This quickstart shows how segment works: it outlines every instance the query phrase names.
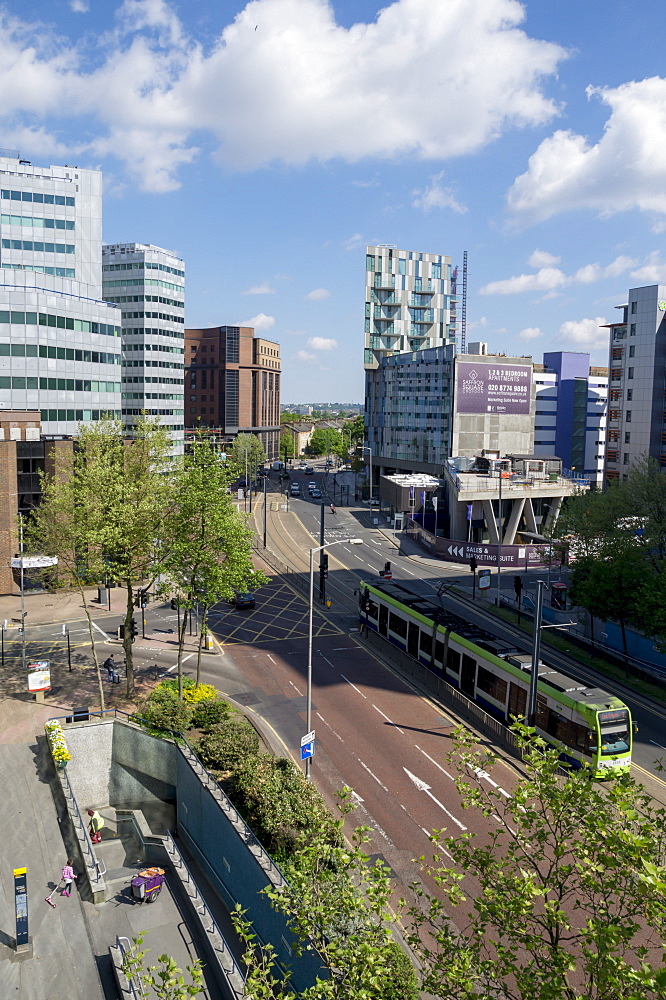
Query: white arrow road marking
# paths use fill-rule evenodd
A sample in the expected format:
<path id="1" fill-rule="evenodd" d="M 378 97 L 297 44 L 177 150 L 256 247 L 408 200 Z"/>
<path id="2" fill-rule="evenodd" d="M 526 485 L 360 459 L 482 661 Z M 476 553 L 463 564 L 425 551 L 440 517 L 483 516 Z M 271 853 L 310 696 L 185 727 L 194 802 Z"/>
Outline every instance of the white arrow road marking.
<path id="1" fill-rule="evenodd" d="M 388 722 L 402 734 L 404 735 L 404 731 L 402 729 L 392 722 L 392 720 L 380 710 L 377 706 L 373 704 L 372 707 Z"/>
<path id="2" fill-rule="evenodd" d="M 410 779 L 415 785 L 419 791 L 424 791 L 450 818 L 462 831 L 466 831 L 467 827 L 463 824 L 454 816 L 448 810 L 432 793 L 428 784 L 424 781 L 413 774 L 407 769 L 403 767 L 403 769 Z"/>
<path id="3" fill-rule="evenodd" d="M 359 694 L 365 699 L 367 700 L 366 696 L 344 675 L 341 674 L 342 678 Z"/>
<path id="4" fill-rule="evenodd" d="M 507 792 L 493 780 L 487 772 L 483 769 L 474 767 L 475 768 L 471 768 L 473 772 L 478 777 L 485 779 L 491 786 L 495 788 L 506 798 L 511 798 L 510 794 Z"/>

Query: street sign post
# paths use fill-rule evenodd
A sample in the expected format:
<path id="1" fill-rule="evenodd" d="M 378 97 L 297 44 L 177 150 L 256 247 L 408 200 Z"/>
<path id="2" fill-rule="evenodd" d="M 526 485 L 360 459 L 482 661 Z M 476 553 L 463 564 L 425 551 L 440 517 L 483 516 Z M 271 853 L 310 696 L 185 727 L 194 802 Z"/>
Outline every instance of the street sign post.
<path id="1" fill-rule="evenodd" d="M 479 590 L 485 590 L 490 588 L 491 582 L 491 571 L 488 569 L 480 569 L 478 572 L 478 582 Z"/>
<path id="2" fill-rule="evenodd" d="M 314 753 L 315 731 L 313 730 L 301 738 L 301 760 L 307 760 L 313 757 Z"/>
<path id="3" fill-rule="evenodd" d="M 16 952 L 24 952 L 29 950 L 28 915 L 27 876 L 27 867 L 13 869 L 14 880 L 16 945 Z"/>

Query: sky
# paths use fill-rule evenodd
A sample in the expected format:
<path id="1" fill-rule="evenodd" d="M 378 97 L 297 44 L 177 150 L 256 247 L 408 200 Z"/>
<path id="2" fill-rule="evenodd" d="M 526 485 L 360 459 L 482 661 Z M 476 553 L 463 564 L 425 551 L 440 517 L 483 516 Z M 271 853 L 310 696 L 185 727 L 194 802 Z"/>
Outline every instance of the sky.
<path id="1" fill-rule="evenodd" d="M 629 288 L 666 281 L 666 66 L 656 5 L 638 0 L 394 0 L 383 5 L 370 0 L 191 0 L 181 4 L 158 0 L 11 0 L 0 7 L 0 145 L 39 165 L 74 164 L 104 171 L 104 241 L 153 243 L 175 252 L 186 262 L 186 326 L 247 325 L 282 346 L 282 402 L 362 401 L 365 246 L 383 243 L 414 251 L 448 254 L 458 266 L 468 251 L 467 339 L 487 341 L 489 349 L 536 358 L 550 350 L 589 351 L 593 364 L 607 364 L 607 332 L 599 326 L 618 318 Z"/>

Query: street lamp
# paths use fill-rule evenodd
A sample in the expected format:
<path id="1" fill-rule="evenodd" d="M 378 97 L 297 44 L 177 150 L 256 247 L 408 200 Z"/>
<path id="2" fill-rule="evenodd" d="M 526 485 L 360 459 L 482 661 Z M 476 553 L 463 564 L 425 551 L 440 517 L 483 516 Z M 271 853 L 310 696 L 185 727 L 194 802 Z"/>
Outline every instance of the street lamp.
<path id="1" fill-rule="evenodd" d="M 363 544 L 363 540 L 358 538 L 350 538 L 333 541 L 310 549 L 309 605 L 308 644 L 307 683 L 306 708 L 306 723 L 307 733 L 311 732 L 312 696 L 312 662 L 313 628 L 314 580 L 314 555 L 338 544 L 346 544 L 359 545 Z M 310 780 L 310 758 L 306 758 L 306 779 Z"/>
<path id="2" fill-rule="evenodd" d="M 363 445 L 361 447 L 362 451 L 369 451 L 369 500 L 372 501 L 373 495 L 373 485 L 372 462 L 372 447 Z"/>

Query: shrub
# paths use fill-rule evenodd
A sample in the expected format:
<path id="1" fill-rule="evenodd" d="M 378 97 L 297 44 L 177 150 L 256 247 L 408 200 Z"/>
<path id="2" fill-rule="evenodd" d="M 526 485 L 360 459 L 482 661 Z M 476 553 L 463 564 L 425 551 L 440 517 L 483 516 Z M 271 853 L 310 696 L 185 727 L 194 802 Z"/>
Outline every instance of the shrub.
<path id="1" fill-rule="evenodd" d="M 65 766 L 68 761 L 73 758 L 67 747 L 63 731 L 59 723 L 55 720 L 50 720 L 45 724 L 45 728 L 52 756 L 55 763 L 60 766 Z"/>
<path id="2" fill-rule="evenodd" d="M 213 685 L 205 684 L 192 684 L 183 688 L 183 697 L 185 701 L 192 704 L 196 704 L 207 701 L 216 699 L 218 695 L 217 689 Z"/>
<path id="3" fill-rule="evenodd" d="M 225 720 L 218 724 L 194 744 L 194 749 L 204 765 L 214 770 L 231 771 L 250 760 L 256 760 L 259 750 L 259 739 L 254 729 L 242 716 Z"/>
<path id="4" fill-rule="evenodd" d="M 191 723 L 193 727 L 208 731 L 218 724 L 224 722 L 232 716 L 233 711 L 229 703 L 222 700 L 214 699 L 216 700 L 207 699 L 196 704 L 194 708 Z"/>
<path id="5" fill-rule="evenodd" d="M 232 778 L 231 797 L 256 835 L 277 860 L 289 859 L 300 836 L 309 832 L 337 844 L 341 844 L 341 836 L 322 798 L 312 783 L 306 780 L 303 773 L 288 759 L 263 756 L 251 762 L 246 762 L 235 771 Z"/>
<path id="6" fill-rule="evenodd" d="M 189 728 L 191 723 L 192 711 L 191 707 L 178 699 L 177 694 L 173 694 L 167 689 L 156 689 L 147 700 L 138 705 L 136 715 L 152 724 L 177 731 L 183 732 Z"/>
<path id="7" fill-rule="evenodd" d="M 386 966 L 382 983 L 382 1000 L 418 1000 L 421 995 L 417 976 L 414 968 L 408 956 L 396 942 L 390 942 L 383 950 L 383 956 L 386 962 Z"/>

